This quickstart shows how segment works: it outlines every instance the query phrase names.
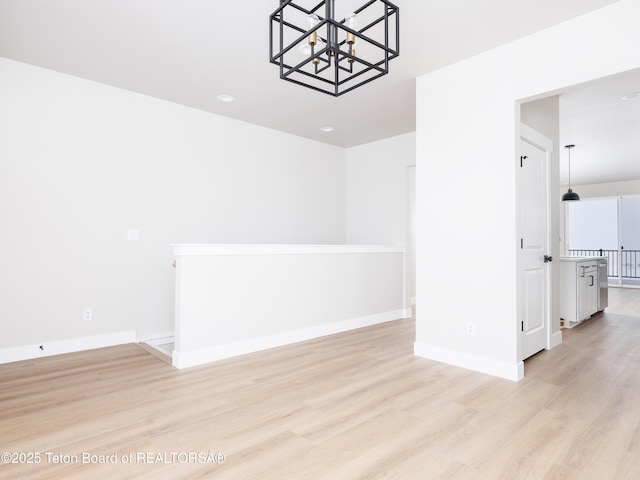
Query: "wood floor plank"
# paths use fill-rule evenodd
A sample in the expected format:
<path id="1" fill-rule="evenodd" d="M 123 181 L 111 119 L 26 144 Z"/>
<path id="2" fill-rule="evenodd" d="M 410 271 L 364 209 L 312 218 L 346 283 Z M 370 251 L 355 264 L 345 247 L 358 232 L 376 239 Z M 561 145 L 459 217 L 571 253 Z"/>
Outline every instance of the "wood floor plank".
<path id="1" fill-rule="evenodd" d="M 496 480 L 517 478 L 525 480 L 537 480 L 547 476 L 558 455 L 557 448 L 570 437 L 571 417 L 544 409 L 534 417 L 505 444 L 494 453 L 478 470 L 478 477 L 496 479 Z"/>
<path id="2" fill-rule="evenodd" d="M 625 454 L 619 463 L 618 468 L 613 479 L 618 480 L 636 480 L 640 475 L 640 455 L 636 454 Z"/>
<path id="3" fill-rule="evenodd" d="M 628 444 L 631 433 L 628 425 L 618 424 L 606 426 L 596 422 L 607 421 L 601 417 L 583 426 L 570 442 L 563 446 L 559 458 L 560 462 L 579 472 L 583 472 L 583 478 L 603 479 L 614 479 L 620 464 L 627 454 L 625 450 Z"/>
<path id="4" fill-rule="evenodd" d="M 472 419 L 460 430 L 444 441 L 445 448 L 449 450 L 454 458 L 461 462 L 478 468 L 489 458 L 502 448 L 541 411 L 545 409 L 551 399 L 555 397 L 561 389 L 556 386 L 532 381 L 524 383 L 522 387 L 507 398 L 496 398 L 496 403 L 502 406 L 487 413 L 481 412 Z"/>
<path id="5" fill-rule="evenodd" d="M 502 478 L 525 479 L 639 479 L 640 471 L 640 318 L 627 313 L 640 305 L 640 290 L 635 297 L 624 292 L 623 306 L 617 309 L 612 294 L 611 310 L 563 333 L 564 343 L 554 350 L 541 352 L 525 362 L 525 380 L 516 383 L 413 356 L 414 323 L 410 318 L 178 371 L 135 344 L 0 365 L 0 452 L 35 452 L 72 457 L 85 453 L 105 457 L 116 454 L 117 464 L 76 463 L 0 464 L 1 479 L 231 479 L 417 479 L 492 480 Z M 145 461 L 173 452 L 224 453 L 224 462 Z M 140 460 L 126 464 L 121 460 L 128 455 L 142 455 Z"/>
<path id="6" fill-rule="evenodd" d="M 640 419 L 637 423 L 634 433 L 634 435 L 631 440 L 630 443 L 629 448 L 629 452 L 638 455 L 640 455 Z"/>
<path id="7" fill-rule="evenodd" d="M 566 466 L 557 464 L 553 464 L 545 476 L 540 478 L 547 480 L 579 480 L 579 472 L 573 470 Z"/>

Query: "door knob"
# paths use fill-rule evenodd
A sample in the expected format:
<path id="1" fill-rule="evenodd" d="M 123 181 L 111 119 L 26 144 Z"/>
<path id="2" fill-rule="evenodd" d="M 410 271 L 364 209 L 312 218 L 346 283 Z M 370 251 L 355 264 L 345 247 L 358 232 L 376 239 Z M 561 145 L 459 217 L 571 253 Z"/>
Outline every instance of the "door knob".
<path id="1" fill-rule="evenodd" d="M 552 262 L 553 259 L 552 256 L 546 255 L 544 255 L 544 262 L 547 263 Z"/>

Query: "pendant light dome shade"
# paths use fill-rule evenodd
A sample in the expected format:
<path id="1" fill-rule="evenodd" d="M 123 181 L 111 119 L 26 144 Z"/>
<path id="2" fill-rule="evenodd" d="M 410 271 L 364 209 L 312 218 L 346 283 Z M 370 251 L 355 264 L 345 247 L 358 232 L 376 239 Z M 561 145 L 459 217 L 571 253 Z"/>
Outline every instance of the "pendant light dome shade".
<path id="1" fill-rule="evenodd" d="M 568 162 L 569 170 L 569 186 L 568 190 L 562 197 L 562 201 L 579 201 L 580 197 L 577 193 L 573 191 L 571 187 L 570 170 L 570 150 L 576 146 L 572 144 L 573 145 L 566 145 L 565 147 L 569 152 Z"/>
<path id="2" fill-rule="evenodd" d="M 569 188 L 567 192 L 562 196 L 562 201 L 576 201 L 580 200 L 580 198 L 578 194 L 571 189 Z"/>

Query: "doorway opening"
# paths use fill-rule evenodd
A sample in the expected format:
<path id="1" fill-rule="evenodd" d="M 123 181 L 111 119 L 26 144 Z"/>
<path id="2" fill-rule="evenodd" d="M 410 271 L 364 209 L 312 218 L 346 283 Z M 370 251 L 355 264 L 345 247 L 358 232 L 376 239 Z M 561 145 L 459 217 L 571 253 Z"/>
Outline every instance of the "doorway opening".
<path id="1" fill-rule="evenodd" d="M 565 220 L 566 256 L 606 256 L 608 260 L 608 282 L 610 286 L 640 288 L 640 224 L 636 221 L 640 216 L 640 196 L 621 196 L 613 198 L 594 198 L 565 204 Z"/>

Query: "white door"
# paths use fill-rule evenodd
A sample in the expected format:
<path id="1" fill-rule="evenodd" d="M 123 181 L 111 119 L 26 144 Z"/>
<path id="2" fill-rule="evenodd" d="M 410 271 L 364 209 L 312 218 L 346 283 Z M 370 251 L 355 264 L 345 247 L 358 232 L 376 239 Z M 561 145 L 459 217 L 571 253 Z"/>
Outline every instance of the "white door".
<path id="1" fill-rule="evenodd" d="M 519 199 L 518 212 L 520 224 L 520 289 L 520 317 L 518 326 L 521 334 L 521 343 L 520 360 L 523 360 L 547 347 L 549 336 L 550 294 L 550 271 L 551 259 L 546 256 L 550 254 L 549 241 L 549 214 L 548 203 L 549 181 L 549 163 L 550 151 L 523 137 L 520 143 L 521 151 L 521 166 L 519 170 Z"/>

